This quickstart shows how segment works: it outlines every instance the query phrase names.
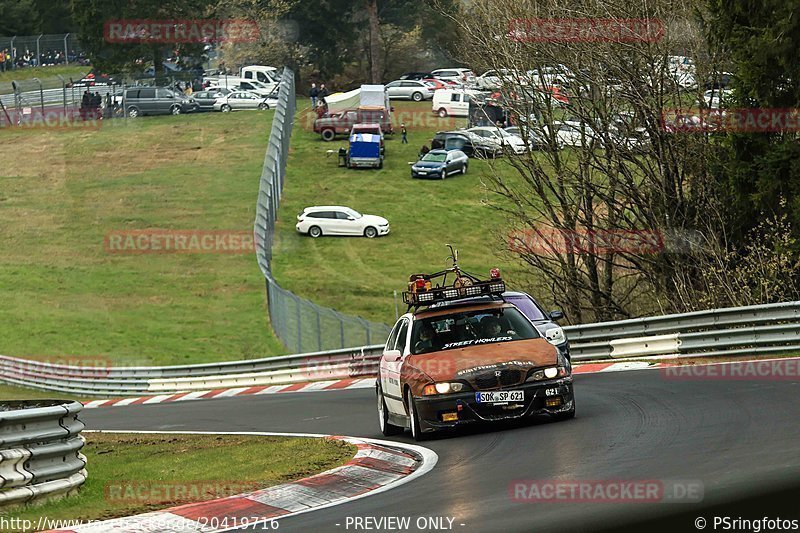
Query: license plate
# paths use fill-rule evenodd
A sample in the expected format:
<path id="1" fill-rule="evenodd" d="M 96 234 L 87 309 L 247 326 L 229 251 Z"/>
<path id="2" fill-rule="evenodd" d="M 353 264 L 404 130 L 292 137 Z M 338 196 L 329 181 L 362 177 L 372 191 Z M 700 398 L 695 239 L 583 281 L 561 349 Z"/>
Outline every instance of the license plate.
<path id="1" fill-rule="evenodd" d="M 426 175 L 427 173 L 427 171 L 418 171 L 417 173 L 420 175 Z"/>
<path id="2" fill-rule="evenodd" d="M 493 391 L 489 392 L 476 392 L 476 403 L 489 403 L 493 404 L 513 402 L 524 402 L 524 391 Z"/>

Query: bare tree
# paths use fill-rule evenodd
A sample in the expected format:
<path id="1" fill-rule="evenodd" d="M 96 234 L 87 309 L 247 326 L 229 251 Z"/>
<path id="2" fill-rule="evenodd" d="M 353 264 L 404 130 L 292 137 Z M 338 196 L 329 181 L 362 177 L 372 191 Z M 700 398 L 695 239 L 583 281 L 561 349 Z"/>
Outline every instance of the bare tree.
<path id="1" fill-rule="evenodd" d="M 702 95 L 704 79 L 714 67 L 698 20 L 699 2 L 672 3 L 665 0 L 578 0 L 476 0 L 458 21 L 468 63 L 499 71 L 503 106 L 520 126 L 524 139 L 539 146 L 537 151 L 496 162 L 485 183 L 495 194 L 492 205 L 509 216 L 509 248 L 551 286 L 556 304 L 563 306 L 574 322 L 626 317 L 650 311 L 680 309 L 686 302 L 675 300 L 675 285 L 692 286 L 699 267 L 697 243 L 717 239 L 723 221 L 715 182 L 706 165 L 714 150 L 708 133 L 676 134 L 664 127 L 665 109 L 692 107 Z M 694 74 L 675 62 L 674 55 L 703 59 Z M 515 171 L 512 176 L 498 171 L 501 165 L 510 165 Z"/>

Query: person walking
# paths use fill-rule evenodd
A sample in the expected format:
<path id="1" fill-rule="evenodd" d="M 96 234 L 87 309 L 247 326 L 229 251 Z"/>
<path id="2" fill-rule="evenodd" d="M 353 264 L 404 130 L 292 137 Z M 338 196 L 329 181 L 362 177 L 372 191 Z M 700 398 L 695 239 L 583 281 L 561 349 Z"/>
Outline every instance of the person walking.
<path id="1" fill-rule="evenodd" d="M 401 140 L 401 144 L 408 144 L 407 134 L 407 130 L 406 126 L 403 122 L 401 125 L 401 133 L 402 137 Z"/>
<path id="2" fill-rule="evenodd" d="M 315 83 L 311 83 L 311 88 L 309 92 L 309 97 L 310 95 L 312 105 L 312 109 L 316 109 L 317 105 L 317 99 L 319 95 L 319 89 L 317 88 Z"/>

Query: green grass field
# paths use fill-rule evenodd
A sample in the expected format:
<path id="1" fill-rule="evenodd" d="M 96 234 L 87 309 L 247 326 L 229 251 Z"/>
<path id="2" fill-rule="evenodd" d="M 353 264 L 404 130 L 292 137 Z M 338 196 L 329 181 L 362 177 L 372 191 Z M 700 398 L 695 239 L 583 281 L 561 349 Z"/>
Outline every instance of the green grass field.
<path id="1" fill-rule="evenodd" d="M 31 520 L 34 524 L 43 516 L 53 520 L 81 519 L 98 520 L 127 516 L 188 503 L 230 496 L 307 477 L 344 464 L 354 456 L 356 447 L 347 443 L 322 439 L 247 436 L 115 434 L 86 433 L 87 444 L 83 451 L 87 458 L 89 477 L 78 494 L 67 498 L 16 509 L 0 515 L 5 517 Z"/>
<path id="2" fill-rule="evenodd" d="M 272 113 L 243 112 L 239 113 L 172 116 L 113 121 L 99 128 L 80 131 L 0 130 L 0 138 L 6 155 L 0 174 L 0 314 L 0 354 L 49 360 L 106 361 L 110 364 L 177 364 L 261 357 L 285 352 L 268 325 L 263 278 L 253 253 L 157 253 L 131 254 L 109 253 L 104 241 L 109 232 L 151 229 L 206 231 L 224 230 L 251 234 L 260 172 Z"/>
<path id="3" fill-rule="evenodd" d="M 435 131 L 466 126 L 466 119 L 441 119 L 432 115 L 430 102 L 415 103 L 394 101 L 395 116 L 407 121 L 409 144 L 401 144 L 400 133 L 387 137 L 385 162 L 382 170 L 338 168 L 336 154 L 325 153 L 347 145 L 346 137 L 327 144 L 311 131 L 310 122 L 301 115 L 295 123 L 274 255 L 274 272 L 281 285 L 299 295 L 349 314 L 387 323 L 394 322 L 393 290 L 404 291 L 409 274 L 441 270 L 449 253 L 445 245 L 449 243 L 458 248 L 462 268 L 486 277 L 491 267 L 498 266 L 510 281 L 523 272 L 519 265 L 501 253 L 507 237 L 503 232 L 504 216 L 485 204 L 489 193 L 481 180 L 491 171 L 489 162 L 472 159 L 467 175 L 456 175 L 444 180 L 411 180 L 409 162 L 416 161 L 421 145 L 429 145 Z M 295 233 L 296 216 L 306 205 L 347 205 L 361 212 L 387 217 L 391 225 L 391 233 L 383 238 L 327 237 L 314 239 Z M 497 170 L 512 180 L 514 171 L 501 160 L 494 162 Z"/>

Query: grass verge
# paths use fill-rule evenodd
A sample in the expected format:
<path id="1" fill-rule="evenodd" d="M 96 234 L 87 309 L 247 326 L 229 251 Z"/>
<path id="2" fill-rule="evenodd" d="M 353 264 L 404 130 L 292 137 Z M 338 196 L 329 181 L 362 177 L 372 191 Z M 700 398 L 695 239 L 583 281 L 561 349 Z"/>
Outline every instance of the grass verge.
<path id="1" fill-rule="evenodd" d="M 40 516 L 55 520 L 102 520 L 162 509 L 182 504 L 219 498 L 304 478 L 346 463 L 355 455 L 356 447 L 347 443 L 322 439 L 223 435 L 149 435 L 88 433 L 84 452 L 88 461 L 89 478 L 78 494 L 58 501 L 46 502 L 5 513 L 6 517 L 36 522 Z"/>
<path id="2" fill-rule="evenodd" d="M 396 317 L 392 291 L 397 290 L 401 313 L 405 310 L 399 295 L 411 273 L 438 271 L 445 267 L 448 242 L 459 249 L 462 268 L 485 277 L 491 267 L 499 266 L 508 280 L 521 273 L 521 265 L 502 255 L 504 216 L 486 204 L 489 193 L 481 178 L 492 172 L 489 162 L 471 158 L 468 173 L 441 180 L 416 180 L 411 178 L 409 162 L 416 161 L 421 145 L 430 145 L 434 132 L 466 126 L 466 119 L 440 118 L 433 115 L 430 102 L 415 103 L 394 101 L 396 135 L 387 137 L 385 166 L 379 170 L 355 170 L 337 166 L 337 156 L 326 151 L 348 146 L 345 137 L 326 144 L 310 128 L 312 121 L 301 111 L 295 123 L 278 225 L 273 267 L 276 278 L 284 288 L 323 305 L 372 320 L 392 323 Z M 391 234 L 381 238 L 327 237 L 313 239 L 295 232 L 296 214 L 311 205 L 345 205 L 364 213 L 385 216 L 391 224 Z M 495 170 L 511 181 L 516 173 L 500 158 L 495 163 Z M 399 120 L 406 120 L 409 144 L 401 144 Z"/>
<path id="3" fill-rule="evenodd" d="M 0 241 L 5 245 L 0 256 L 0 354 L 54 361 L 66 359 L 78 366 L 177 364 L 246 359 L 286 353 L 269 328 L 265 301 L 264 282 L 253 252 L 229 253 L 221 246 L 204 253 L 111 253 L 105 241 L 109 233 L 155 229 L 251 235 L 260 173 L 272 115 L 271 111 L 172 116 L 113 121 L 91 130 L 0 130 L 7 157 L 0 172 Z"/>

